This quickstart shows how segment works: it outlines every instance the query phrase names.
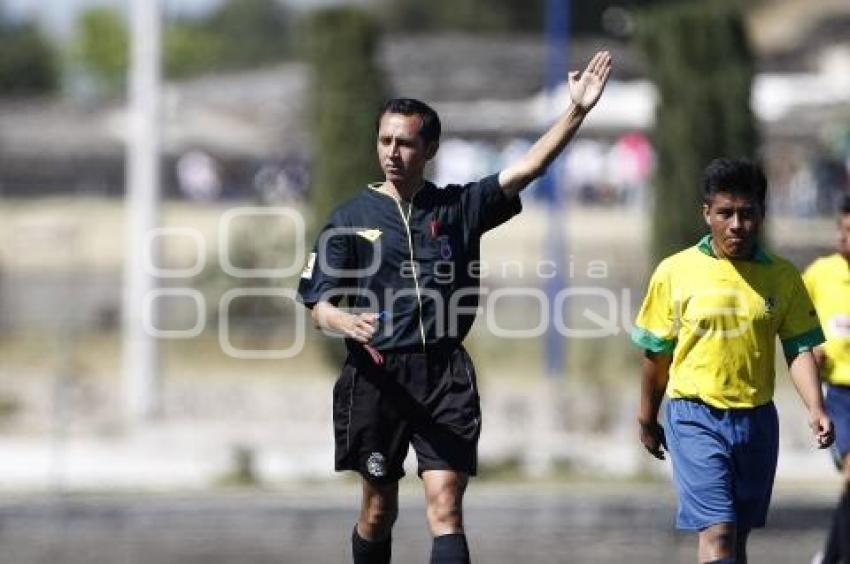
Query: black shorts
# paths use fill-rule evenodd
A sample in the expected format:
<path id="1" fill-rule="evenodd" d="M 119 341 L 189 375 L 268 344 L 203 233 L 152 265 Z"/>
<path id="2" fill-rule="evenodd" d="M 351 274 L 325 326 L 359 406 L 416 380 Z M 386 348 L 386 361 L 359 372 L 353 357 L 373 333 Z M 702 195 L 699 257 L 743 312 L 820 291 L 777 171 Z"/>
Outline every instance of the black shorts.
<path id="1" fill-rule="evenodd" d="M 474 368 L 466 351 L 459 345 L 448 349 L 423 353 L 384 353 L 384 363 L 378 366 L 367 353 L 350 352 L 333 392 L 333 411 L 335 442 L 335 467 L 336 471 L 355 470 L 371 483 L 386 484 L 397 481 L 404 475 L 403 464 L 409 444 L 413 445 L 418 461 L 418 475 L 427 470 L 450 469 L 472 476 L 477 471 L 477 445 L 481 428 L 481 411 Z"/>

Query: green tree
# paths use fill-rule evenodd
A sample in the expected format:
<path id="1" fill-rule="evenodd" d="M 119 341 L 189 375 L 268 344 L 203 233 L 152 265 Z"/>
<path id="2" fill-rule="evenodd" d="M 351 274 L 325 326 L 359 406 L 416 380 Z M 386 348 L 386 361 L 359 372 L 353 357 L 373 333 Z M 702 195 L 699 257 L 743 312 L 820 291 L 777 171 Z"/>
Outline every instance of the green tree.
<path id="1" fill-rule="evenodd" d="M 291 50 L 291 26 L 288 14 L 281 4 L 273 0 L 228 0 L 208 16 L 199 20 L 172 21 L 166 26 L 164 34 L 164 61 L 166 77 L 181 77 L 224 70 L 255 67 L 263 64 L 288 58 Z"/>
<path id="2" fill-rule="evenodd" d="M 223 55 L 227 48 L 225 38 L 196 25 L 179 23 L 165 27 L 163 35 L 163 63 L 165 76 L 171 78 L 182 78 L 223 69 L 227 67 L 224 63 L 225 59 Z"/>
<path id="3" fill-rule="evenodd" d="M 218 37 L 224 43 L 220 53 L 222 66 L 233 67 L 254 66 L 261 63 L 285 58 L 289 54 L 290 34 L 288 16 L 282 5 L 275 0 L 228 0 L 201 25 L 204 30 Z"/>
<path id="4" fill-rule="evenodd" d="M 480 32 L 508 32 L 513 31 L 542 32 L 546 0 L 528 0 L 524 2 L 517 2 L 513 0 L 434 0 L 430 2 L 423 2 L 419 0 L 382 0 L 378 5 L 377 14 L 389 29 L 396 31 L 421 32 L 441 30 Z"/>
<path id="5" fill-rule="evenodd" d="M 127 23 L 118 11 L 108 8 L 93 8 L 83 12 L 78 23 L 77 36 L 77 49 L 82 66 L 99 81 L 107 91 L 117 91 L 125 84 L 128 65 L 129 49 L 129 34 Z"/>
<path id="6" fill-rule="evenodd" d="M 426 2 L 419 0 L 379 0 L 376 12 L 389 29 L 396 31 L 413 32 L 446 31 L 491 32 L 510 33 L 515 32 L 540 33 L 544 31 L 548 0 L 528 0 L 521 2 L 514 0 L 433 0 Z M 598 34 L 606 31 L 603 15 L 610 8 L 623 8 L 628 10 L 665 3 L 671 3 L 684 0 L 573 0 L 570 4 L 570 21 L 572 33 L 576 35 Z"/>
<path id="7" fill-rule="evenodd" d="M 365 184 L 382 178 L 375 153 L 375 116 L 385 97 L 385 80 L 375 61 L 377 44 L 380 38 L 379 28 L 367 13 L 354 7 L 340 7 L 322 10 L 313 14 L 308 24 L 309 28 L 308 58 L 312 65 L 314 74 L 311 93 L 314 140 L 313 162 L 314 182 L 311 188 L 311 198 L 315 219 L 323 222 L 332 209 L 364 188 Z M 338 340 L 322 339 L 334 359 L 341 360 L 344 349 Z"/>
<path id="8" fill-rule="evenodd" d="M 754 72 L 753 59 L 741 13 L 734 4 L 689 2 L 656 7 L 644 13 L 639 21 L 638 40 L 647 61 L 648 73 L 658 89 L 659 96 L 654 137 L 658 158 L 652 227 L 652 254 L 655 261 L 695 242 L 706 230 L 701 216 L 700 181 L 703 169 L 711 159 L 720 156 L 754 156 L 758 141 L 758 133 L 750 105 L 751 86 Z"/>
<path id="9" fill-rule="evenodd" d="M 308 57 L 314 72 L 311 96 L 312 106 L 311 114 L 314 125 L 314 183 L 310 194 L 317 219 L 324 219 L 334 207 L 363 188 L 366 183 L 382 178 L 375 153 L 375 114 L 385 98 L 385 80 L 375 60 L 376 50 L 380 34 L 377 26 L 369 15 L 358 8 L 343 7 L 322 10 L 315 13 L 309 23 L 309 36 Z"/>
<path id="10" fill-rule="evenodd" d="M 19 96 L 55 92 L 59 82 L 57 57 L 52 47 L 33 25 L 7 26 L 0 24 L 0 96 Z"/>
<path id="11" fill-rule="evenodd" d="M 276 0 L 227 0 L 215 11 L 200 20 L 181 20 L 163 23 L 163 68 L 166 77 L 177 78 L 218 71 L 253 67 L 273 61 L 286 59 L 290 54 L 291 36 L 288 14 Z M 127 23 L 120 13 L 110 8 L 93 8 L 84 12 L 78 22 L 76 54 L 84 69 L 97 79 L 107 91 L 117 91 L 124 87 L 128 67 L 129 49 L 129 33 Z"/>

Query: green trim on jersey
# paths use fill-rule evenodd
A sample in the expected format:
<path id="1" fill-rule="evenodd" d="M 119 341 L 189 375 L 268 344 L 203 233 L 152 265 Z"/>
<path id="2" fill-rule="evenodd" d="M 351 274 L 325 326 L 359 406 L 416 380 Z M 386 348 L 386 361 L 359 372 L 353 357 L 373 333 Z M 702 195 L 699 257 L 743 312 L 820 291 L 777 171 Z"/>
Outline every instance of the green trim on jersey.
<path id="1" fill-rule="evenodd" d="M 705 254 L 714 258 L 718 258 L 715 253 L 711 244 L 712 238 L 710 234 L 703 237 L 697 244 L 698 249 Z M 760 246 L 756 245 L 754 255 L 751 261 L 763 264 L 769 264 L 773 261 L 770 257 Z"/>
<path id="2" fill-rule="evenodd" d="M 676 340 L 669 340 L 658 337 L 649 331 L 639 327 L 634 327 L 631 333 L 631 339 L 636 345 L 644 349 L 655 353 L 672 354 L 675 348 Z"/>
<path id="3" fill-rule="evenodd" d="M 821 328 L 818 327 L 800 335 L 787 339 L 781 341 L 784 353 L 786 358 L 790 359 L 801 353 L 810 351 L 825 341 L 825 337 Z"/>

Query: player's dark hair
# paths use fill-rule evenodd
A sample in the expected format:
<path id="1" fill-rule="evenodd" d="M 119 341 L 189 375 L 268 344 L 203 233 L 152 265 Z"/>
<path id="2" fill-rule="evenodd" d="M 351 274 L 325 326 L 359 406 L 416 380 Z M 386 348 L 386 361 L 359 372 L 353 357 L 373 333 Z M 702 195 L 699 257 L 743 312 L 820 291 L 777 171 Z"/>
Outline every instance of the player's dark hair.
<path id="1" fill-rule="evenodd" d="M 703 175 L 702 194 L 704 203 L 710 204 L 715 194 L 720 193 L 726 193 L 736 195 L 754 197 L 764 210 L 767 187 L 767 181 L 761 166 L 751 161 L 744 159 L 716 158 L 706 168 Z"/>
<path id="2" fill-rule="evenodd" d="M 839 211 L 841 215 L 845 215 L 850 214 L 850 193 L 843 196 L 840 202 L 839 207 Z"/>
<path id="3" fill-rule="evenodd" d="M 438 143 L 441 133 L 441 123 L 438 115 L 435 110 L 425 103 L 419 100 L 410 98 L 394 98 L 385 102 L 378 114 L 376 121 L 376 133 L 380 127 L 380 121 L 384 114 L 389 113 L 395 113 L 405 115 L 417 115 L 421 117 L 422 123 L 419 133 L 426 144 L 434 143 Z"/>

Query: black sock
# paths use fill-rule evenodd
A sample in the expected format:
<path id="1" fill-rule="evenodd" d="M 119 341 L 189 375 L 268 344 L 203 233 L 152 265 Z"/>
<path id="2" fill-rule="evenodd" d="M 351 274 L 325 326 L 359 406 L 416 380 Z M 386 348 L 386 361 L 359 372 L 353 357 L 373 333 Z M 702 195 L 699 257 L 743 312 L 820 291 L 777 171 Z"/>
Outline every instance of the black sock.
<path id="1" fill-rule="evenodd" d="M 352 534 L 352 551 L 354 564 L 389 564 L 391 560 L 391 535 L 380 541 L 369 541 L 361 537 L 357 531 L 356 525 Z"/>
<path id="2" fill-rule="evenodd" d="M 821 562 L 824 564 L 837 564 L 841 561 L 840 539 L 841 504 L 841 502 L 834 510 L 828 538 Z"/>
<path id="3" fill-rule="evenodd" d="M 850 530 L 850 493 L 846 489 L 834 512 L 829 535 L 824 553 L 822 562 L 825 564 L 835 564 L 850 558 Z"/>
<path id="4" fill-rule="evenodd" d="M 837 542 L 839 549 L 839 557 L 842 562 L 850 562 L 850 491 L 845 490 L 838 508 L 839 517 L 837 523 L 836 533 L 838 537 Z"/>
<path id="5" fill-rule="evenodd" d="M 430 564 L 470 564 L 470 558 L 465 535 L 462 533 L 434 536 Z"/>

